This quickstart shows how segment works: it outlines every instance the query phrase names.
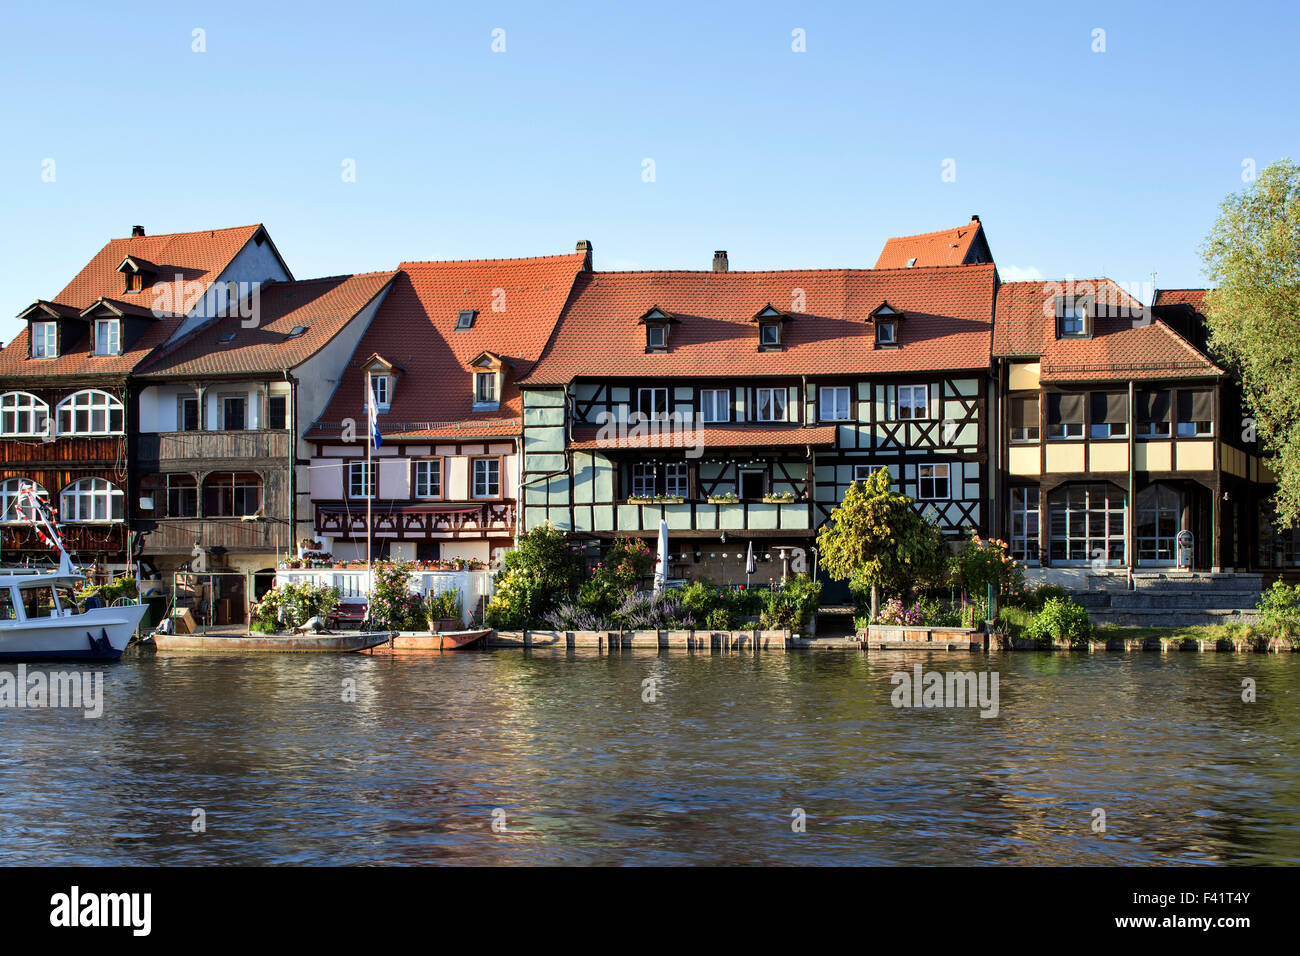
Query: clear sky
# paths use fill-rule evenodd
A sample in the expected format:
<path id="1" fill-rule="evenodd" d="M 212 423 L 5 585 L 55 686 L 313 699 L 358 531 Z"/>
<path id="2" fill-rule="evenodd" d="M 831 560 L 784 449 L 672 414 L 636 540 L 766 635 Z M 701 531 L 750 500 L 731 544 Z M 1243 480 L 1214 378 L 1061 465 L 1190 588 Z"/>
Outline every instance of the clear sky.
<path id="1" fill-rule="evenodd" d="M 1004 278 L 1110 275 L 1121 282 L 1183 287 L 1203 284 L 1197 248 L 1225 194 L 1243 188 L 1243 162 L 1300 156 L 1300 5 L 1289 3 L 835 3 L 339 3 L 136 3 L 4 3 L 0 29 L 0 340 L 13 337 L 16 313 L 36 298 L 54 296 L 104 242 L 142 223 L 151 234 L 263 222 L 298 278 L 391 268 L 402 260 L 559 254 L 590 238 L 597 268 L 709 268 L 713 249 L 728 249 L 732 268 L 871 267 L 886 237 L 955 226 L 979 213 Z M 355 160 L 355 182 L 344 181 L 344 161 Z M 504 52 L 493 52 L 495 29 L 504 30 Z M 792 50 L 802 29 L 807 52 Z"/>

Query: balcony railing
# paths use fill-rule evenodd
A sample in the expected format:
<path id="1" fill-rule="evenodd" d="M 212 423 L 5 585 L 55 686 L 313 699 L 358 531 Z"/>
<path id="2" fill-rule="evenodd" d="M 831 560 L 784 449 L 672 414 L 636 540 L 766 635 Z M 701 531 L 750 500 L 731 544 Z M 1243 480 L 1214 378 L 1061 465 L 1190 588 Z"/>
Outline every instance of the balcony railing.
<path id="1" fill-rule="evenodd" d="M 375 501 L 372 510 L 375 534 L 394 533 L 400 538 L 419 538 L 437 534 L 494 531 L 512 533 L 515 519 L 515 502 L 506 501 L 415 504 L 395 504 L 389 501 Z M 335 537 L 366 536 L 366 503 L 353 501 L 346 504 L 317 504 L 315 530 L 320 535 Z"/>
<path id="2" fill-rule="evenodd" d="M 146 462 L 170 462 L 195 459 L 224 460 L 285 459 L 290 454 L 291 434 L 288 430 L 195 431 L 143 433 L 139 436 L 139 457 Z"/>

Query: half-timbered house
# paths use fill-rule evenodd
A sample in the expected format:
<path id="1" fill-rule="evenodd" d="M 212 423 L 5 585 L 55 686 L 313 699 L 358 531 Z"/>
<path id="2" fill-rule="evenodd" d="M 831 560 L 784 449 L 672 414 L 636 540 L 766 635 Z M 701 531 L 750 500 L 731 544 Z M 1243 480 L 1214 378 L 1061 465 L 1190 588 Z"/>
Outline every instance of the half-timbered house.
<path id="1" fill-rule="evenodd" d="M 725 253 L 717 253 L 713 271 L 583 273 L 546 351 L 522 384 L 524 452 L 522 489 L 525 528 L 549 522 L 594 544 L 623 534 L 652 538 L 667 521 L 675 577 L 743 583 L 750 544 L 761 566 L 756 581 L 778 580 L 792 568 L 813 570 L 815 534 L 852 483 L 880 467 L 954 538 L 987 526 L 989 498 L 987 408 L 991 392 L 988 362 L 996 275 L 992 263 L 876 270 L 728 271 Z"/>
<path id="2" fill-rule="evenodd" d="M 308 433 L 314 448 L 309 481 L 299 492 L 309 497 L 319 546 L 339 559 L 366 559 L 368 538 L 372 557 L 494 562 L 514 543 L 517 531 L 518 444 L 523 415 L 518 381 L 531 370 L 556 322 L 579 273 L 590 264 L 590 246 L 582 241 L 574 254 L 540 258 L 403 263 L 389 293 L 347 365 L 330 402 Z M 366 382 L 371 383 L 381 438 L 367 466 Z"/>

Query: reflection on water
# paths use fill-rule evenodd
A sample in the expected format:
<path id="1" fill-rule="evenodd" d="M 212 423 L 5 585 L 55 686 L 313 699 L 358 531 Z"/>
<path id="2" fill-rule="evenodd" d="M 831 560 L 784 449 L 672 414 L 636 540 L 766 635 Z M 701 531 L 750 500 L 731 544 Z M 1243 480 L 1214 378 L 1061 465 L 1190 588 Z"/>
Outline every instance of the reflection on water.
<path id="1" fill-rule="evenodd" d="M 0 852 L 9 864 L 397 863 L 707 864 L 1296 862 L 1300 857 L 1300 665 L 1291 655 L 1162 654 L 944 655 L 845 652 L 729 654 L 502 652 L 328 656 L 137 656 L 106 669 L 104 717 L 87 721 L 80 711 L 0 710 Z M 938 670 L 992 667 L 1000 672 L 1000 717 L 981 720 L 977 710 L 897 710 L 890 706 L 890 674 L 919 662 Z M 1245 676 L 1258 681 L 1258 702 L 1240 701 Z M 658 678 L 656 702 L 642 703 L 642 681 Z M 206 833 L 190 831 L 195 807 L 206 811 Z M 1093 808 L 1105 810 L 1107 833 L 1092 832 Z M 807 812 L 806 833 L 790 828 L 795 807 Z M 505 833 L 491 831 L 495 808 L 505 811 Z M 355 681 L 355 702 L 343 700 L 348 677 Z"/>

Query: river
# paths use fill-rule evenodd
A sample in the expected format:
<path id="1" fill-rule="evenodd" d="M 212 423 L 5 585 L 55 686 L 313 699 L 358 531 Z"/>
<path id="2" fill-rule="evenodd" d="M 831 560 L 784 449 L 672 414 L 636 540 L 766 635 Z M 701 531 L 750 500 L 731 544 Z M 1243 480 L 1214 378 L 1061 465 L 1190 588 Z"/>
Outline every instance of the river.
<path id="1" fill-rule="evenodd" d="M 907 864 L 1296 863 L 1300 858 L 1300 661 L 1295 655 L 1193 653 L 947 654 L 841 651 L 728 653 L 505 651 L 326 656 L 130 654 L 118 665 L 44 668 L 104 674 L 104 715 L 92 720 L 73 709 L 0 709 L 0 857 L 8 864 Z M 998 674 L 998 717 L 985 718 L 973 707 L 895 709 L 891 674 L 923 670 L 989 670 Z M 1241 700 L 1245 678 L 1255 681 L 1257 701 Z"/>

